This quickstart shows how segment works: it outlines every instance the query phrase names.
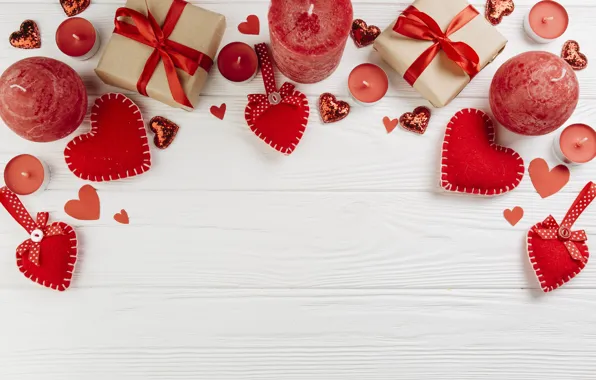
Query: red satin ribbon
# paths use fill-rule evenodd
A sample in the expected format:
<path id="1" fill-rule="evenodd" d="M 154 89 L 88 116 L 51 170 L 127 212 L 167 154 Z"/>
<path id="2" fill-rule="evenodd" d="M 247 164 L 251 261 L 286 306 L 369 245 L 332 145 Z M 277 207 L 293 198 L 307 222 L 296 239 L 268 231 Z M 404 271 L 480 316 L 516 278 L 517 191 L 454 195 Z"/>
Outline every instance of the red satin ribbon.
<path id="1" fill-rule="evenodd" d="M 454 62 L 459 66 L 473 79 L 480 71 L 479 63 L 480 59 L 474 49 L 464 42 L 454 42 L 448 37 L 459 30 L 480 14 L 471 4 L 465 8 L 453 19 L 445 32 L 442 31 L 440 27 L 432 17 L 425 13 L 420 11 L 413 6 L 409 6 L 399 17 L 393 30 L 398 33 L 410 38 L 421 40 L 432 41 L 435 43 L 421 54 L 408 69 L 403 77 L 412 87 L 416 81 L 442 49 L 445 52 L 448 58 Z"/>
<path id="2" fill-rule="evenodd" d="M 147 7 L 147 17 L 139 12 L 125 7 L 117 9 L 115 17 L 115 33 L 134 40 L 138 42 L 154 48 L 153 52 L 146 62 L 144 69 L 137 83 L 137 91 L 143 95 L 147 96 L 147 86 L 161 58 L 163 62 L 170 90 L 175 101 L 189 108 L 193 108 L 184 91 L 177 73 L 176 68 L 180 69 L 192 76 L 200 66 L 208 73 L 214 62 L 208 55 L 184 45 L 168 39 L 175 27 L 188 2 L 181 0 L 174 0 L 165 19 L 164 23 L 161 28 Z M 122 17 L 131 17 L 133 25 L 118 19 Z"/>
<path id="3" fill-rule="evenodd" d="M 27 255 L 28 259 L 36 266 L 40 266 L 41 246 L 41 242 L 36 242 L 31 239 L 28 239 L 18 246 L 17 251 L 22 256 Z M 41 212 L 37 214 L 37 221 L 36 223 L 37 229 L 43 232 L 43 238 L 64 234 L 64 232 L 59 225 L 47 226 L 49 216 L 47 212 Z"/>

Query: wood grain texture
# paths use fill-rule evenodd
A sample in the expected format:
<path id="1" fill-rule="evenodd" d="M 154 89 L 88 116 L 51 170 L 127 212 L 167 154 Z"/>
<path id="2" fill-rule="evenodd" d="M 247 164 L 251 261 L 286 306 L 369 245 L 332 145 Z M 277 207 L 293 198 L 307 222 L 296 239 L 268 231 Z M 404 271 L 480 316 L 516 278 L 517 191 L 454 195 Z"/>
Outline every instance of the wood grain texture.
<path id="1" fill-rule="evenodd" d="M 591 265 L 565 288 L 543 296 L 523 254 L 526 229 L 551 213 L 560 220 L 585 182 L 596 178 L 594 164 L 572 169 L 571 181 L 559 194 L 544 200 L 534 191 L 527 174 L 519 188 L 506 196 L 488 199 L 451 195 L 438 190 L 439 154 L 446 123 L 461 108 L 473 107 L 489 111 L 487 95 L 493 73 L 508 58 L 523 51 L 543 49 L 557 54 L 564 40 L 548 45 L 533 45 L 524 35 L 520 22 L 535 0 L 516 0 L 517 10 L 498 27 L 510 41 L 505 52 L 484 70 L 449 107 L 434 111 L 427 135 L 417 136 L 398 129 L 388 136 L 382 124 L 383 116 L 395 117 L 426 103 L 394 73 L 388 96 L 375 108 L 354 107 L 348 119 L 338 124 L 323 125 L 314 109 L 302 143 L 291 157 L 282 157 L 249 132 L 243 117 L 247 94 L 263 92 L 261 76 L 245 86 L 231 85 L 214 69 L 197 110 L 192 113 L 172 109 L 141 96 L 126 92 L 141 108 L 146 120 L 161 114 L 182 126 L 170 149 L 154 152 L 151 172 L 126 181 L 96 184 L 102 204 L 100 221 L 78 222 L 64 214 L 63 207 L 84 183 L 67 170 L 62 152 L 69 139 L 49 144 L 30 144 L 0 125 L 0 168 L 17 153 L 34 153 L 43 159 L 53 171 L 49 191 L 22 199 L 30 212 L 49 211 L 52 219 L 68 222 L 78 229 L 81 253 L 72 288 L 64 294 L 50 292 L 26 280 L 15 267 L 14 249 L 28 236 L 4 211 L 0 217 L 0 379 L 13 380 L 183 380 L 328 380 L 451 379 L 530 380 L 591 379 L 596 371 L 596 331 L 592 322 L 596 306 L 596 274 Z M 44 47 L 36 51 L 21 51 L 0 43 L 0 72 L 20 58 L 41 54 L 66 61 L 82 75 L 88 89 L 90 104 L 103 93 L 118 90 L 102 84 L 93 72 L 99 56 L 82 63 L 62 56 L 54 43 L 54 30 L 66 18 L 57 0 L 0 0 L 0 35 L 8 36 L 25 18 L 33 18 L 41 28 Z M 202 0 L 191 2 L 226 15 L 228 23 L 224 43 L 241 40 L 252 44 L 268 40 L 266 16 L 269 0 Z M 346 78 L 352 68 L 363 61 L 381 62 L 371 49 L 356 49 L 350 41 L 337 73 L 322 83 L 300 87 L 313 105 L 321 92 L 330 91 L 347 101 Z M 563 0 L 573 20 L 566 38 L 578 39 L 588 57 L 596 56 L 596 46 L 588 39 L 596 30 L 596 4 L 587 0 Z M 353 0 L 356 16 L 384 28 L 410 2 L 402 0 Z M 497 140 L 519 151 L 527 164 L 537 156 L 555 164 L 551 150 L 552 136 L 521 138 L 501 129 Z M 569 122 L 596 123 L 596 71 L 590 67 L 579 74 L 582 95 L 578 109 Z M 82 16 L 94 22 L 105 46 L 113 28 L 113 13 L 124 0 L 95 0 Z M 241 36 L 236 28 L 251 13 L 261 18 L 261 36 Z M 526 216 L 513 228 L 502 217 L 503 209 L 522 205 Z M 596 237 L 596 205 L 576 225 Z M 208 107 L 226 102 L 228 111 L 223 122 L 209 114 Z M 130 216 L 130 226 L 117 225 L 112 215 L 124 208 Z M 90 127 L 88 118 L 76 134 L 85 133 Z"/>

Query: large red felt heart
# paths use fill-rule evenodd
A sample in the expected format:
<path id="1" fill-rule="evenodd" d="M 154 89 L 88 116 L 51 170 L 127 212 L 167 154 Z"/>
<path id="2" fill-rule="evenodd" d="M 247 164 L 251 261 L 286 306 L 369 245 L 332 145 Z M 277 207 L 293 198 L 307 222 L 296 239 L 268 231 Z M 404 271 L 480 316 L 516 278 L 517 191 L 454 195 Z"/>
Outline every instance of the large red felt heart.
<path id="1" fill-rule="evenodd" d="M 125 96 L 121 94 L 109 93 L 97 99 L 92 109 L 91 118 L 92 129 L 89 133 L 76 137 L 67 145 L 64 153 L 67 165 L 72 172 L 81 179 L 98 182 L 115 180 L 139 175 L 149 170 L 151 166 L 151 155 L 143 119 L 138 106 Z"/>
<path id="2" fill-rule="evenodd" d="M 492 121 L 486 113 L 475 109 L 463 109 L 456 114 L 448 124 L 442 150 L 441 179 L 441 187 L 448 191 L 488 196 L 499 195 L 512 190 L 518 186 L 522 179 L 525 171 L 523 160 L 519 154 L 513 150 L 495 144 L 495 129 Z"/>

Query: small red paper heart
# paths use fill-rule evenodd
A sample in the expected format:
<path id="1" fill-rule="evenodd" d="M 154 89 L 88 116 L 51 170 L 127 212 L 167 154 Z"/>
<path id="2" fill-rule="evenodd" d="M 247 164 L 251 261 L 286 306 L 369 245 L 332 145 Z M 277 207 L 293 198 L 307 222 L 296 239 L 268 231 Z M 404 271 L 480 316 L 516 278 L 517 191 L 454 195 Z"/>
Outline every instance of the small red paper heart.
<path id="1" fill-rule="evenodd" d="M 221 120 L 223 120 L 224 119 L 227 107 L 225 103 L 222 103 L 220 107 L 214 106 L 213 105 L 210 109 L 211 114 Z"/>
<path id="2" fill-rule="evenodd" d="M 486 19 L 493 25 L 499 25 L 504 17 L 512 14 L 515 8 L 514 0 L 487 0 L 486 4 L 485 13 Z"/>
<path id="3" fill-rule="evenodd" d="M 561 56 L 574 70 L 578 71 L 582 70 L 586 68 L 588 64 L 588 59 L 584 54 L 580 52 L 580 47 L 579 43 L 573 40 L 568 40 L 564 45 L 562 49 Z"/>
<path id="4" fill-rule="evenodd" d="M 324 123 L 333 123 L 342 120 L 347 117 L 350 111 L 350 106 L 347 102 L 343 101 L 338 101 L 336 97 L 330 93 L 325 93 L 320 96 L 319 101 L 319 108 L 322 119 Z"/>
<path id="5" fill-rule="evenodd" d="M 114 220 L 119 223 L 121 224 L 125 224 L 125 225 L 129 224 L 129 217 L 127 212 L 123 209 L 122 209 L 120 213 L 116 213 L 114 216 Z"/>
<path id="6" fill-rule="evenodd" d="M 388 134 L 390 134 L 397 126 L 399 122 L 399 120 L 397 119 L 391 119 L 388 117 L 384 117 L 383 120 L 384 125 Z"/>
<path id="7" fill-rule="evenodd" d="M 458 112 L 448 124 L 442 150 L 441 181 L 441 187 L 447 191 L 487 196 L 499 195 L 510 191 L 517 187 L 522 180 L 525 170 L 523 161 L 520 155 L 512 149 L 500 146 L 495 144 L 495 129 L 492 121 L 486 113 L 475 109 L 465 109 Z"/>
<path id="8" fill-rule="evenodd" d="M 570 179 L 570 172 L 568 167 L 564 165 L 559 165 L 550 170 L 547 162 L 544 159 L 538 158 L 532 161 L 528 169 L 531 180 L 534 187 L 538 193 L 543 199 L 551 196 L 557 193 L 566 186 Z"/>
<path id="9" fill-rule="evenodd" d="M 79 220 L 98 220 L 100 217 L 100 200 L 95 188 L 90 185 L 83 185 L 78 192 L 79 199 L 69 201 L 65 204 L 64 209 L 67 215 Z"/>
<path id="10" fill-rule="evenodd" d="M 86 10 L 90 4 L 90 0 L 60 0 L 61 5 L 64 11 L 68 17 L 71 17 L 79 14 Z"/>
<path id="11" fill-rule="evenodd" d="M 66 162 L 70 170 L 78 177 L 84 180 L 100 182 L 120 179 L 139 175 L 149 170 L 151 166 L 151 156 L 144 123 L 140 110 L 130 99 L 121 94 L 108 93 L 102 96 L 96 100 L 91 112 L 91 132 L 76 137 L 67 145 L 64 153 Z"/>
<path id="12" fill-rule="evenodd" d="M 155 133 L 154 139 L 154 143 L 157 148 L 161 149 L 165 149 L 169 147 L 174 140 L 179 130 L 179 126 L 173 122 L 166 118 L 160 116 L 156 116 L 151 119 L 149 123 L 150 130 Z"/>
<path id="13" fill-rule="evenodd" d="M 503 214 L 505 219 L 513 226 L 517 225 L 518 222 L 522 219 L 524 215 L 524 211 L 522 207 L 517 206 L 512 209 L 508 209 L 504 210 Z"/>
<path id="14" fill-rule="evenodd" d="M 431 115 L 431 111 L 426 107 L 423 106 L 415 108 L 413 112 L 409 112 L 402 115 L 399 120 L 401 127 L 408 131 L 418 134 L 424 134 L 428 127 Z"/>
<path id="15" fill-rule="evenodd" d="M 10 44 L 14 47 L 22 49 L 36 49 L 41 47 L 41 37 L 39 29 L 37 25 L 34 21 L 30 20 L 26 20 L 21 23 L 19 31 L 15 31 L 10 35 L 9 40 Z"/>
<path id="16" fill-rule="evenodd" d="M 259 35 L 260 33 L 260 21 L 257 15 L 250 15 L 247 17 L 247 21 L 243 22 L 238 25 L 238 29 L 240 33 L 248 35 Z"/>
<path id="17" fill-rule="evenodd" d="M 364 20 L 360 19 L 353 20 L 353 22 L 350 34 L 358 48 L 361 48 L 372 44 L 381 33 L 381 29 L 376 26 L 372 25 L 369 26 Z"/>

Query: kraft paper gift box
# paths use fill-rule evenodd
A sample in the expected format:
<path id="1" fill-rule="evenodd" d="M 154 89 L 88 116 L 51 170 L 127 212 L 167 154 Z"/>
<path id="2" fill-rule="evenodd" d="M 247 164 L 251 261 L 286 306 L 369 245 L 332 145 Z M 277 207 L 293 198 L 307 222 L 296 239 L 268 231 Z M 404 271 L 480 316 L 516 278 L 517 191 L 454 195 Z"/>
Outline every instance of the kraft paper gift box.
<path id="1" fill-rule="evenodd" d="M 459 66 L 447 57 L 442 49 L 429 65 L 415 81 L 412 86 L 435 107 L 443 107 L 450 103 L 470 82 L 470 76 Z M 448 37 L 454 42 L 463 42 L 469 45 L 477 54 L 479 58 L 479 69 L 481 70 L 498 56 L 506 46 L 507 40 L 500 32 L 485 19 L 481 11 L 478 15 L 458 30 Z M 374 47 L 385 61 L 403 77 L 411 66 L 434 42 L 410 38 L 400 34 L 393 30 L 397 19 L 375 41 Z M 465 0 L 417 0 L 412 4 L 416 9 L 427 14 L 435 20 L 444 33 L 453 19 L 470 4 Z"/>
<path id="2" fill-rule="evenodd" d="M 153 52 L 154 48 L 119 34 L 113 33 L 95 71 L 103 82 L 110 85 L 132 91 L 137 91 L 137 83 L 144 69 L 146 62 Z M 214 60 L 225 31 L 226 25 L 224 16 L 187 3 L 180 17 L 168 39 L 201 52 Z M 161 58 L 146 88 L 148 96 L 173 107 L 192 110 L 175 101 L 170 89 L 163 61 Z M 177 74 L 187 98 L 194 107 L 197 103 L 200 93 L 208 77 L 208 72 L 199 66 L 194 75 L 190 75 L 177 67 Z M 160 26 L 162 26 L 174 0 L 147 0 L 149 10 Z M 128 0 L 125 7 L 147 15 L 147 6 L 145 0 Z M 129 18 L 125 18 L 126 22 L 133 24 Z"/>

